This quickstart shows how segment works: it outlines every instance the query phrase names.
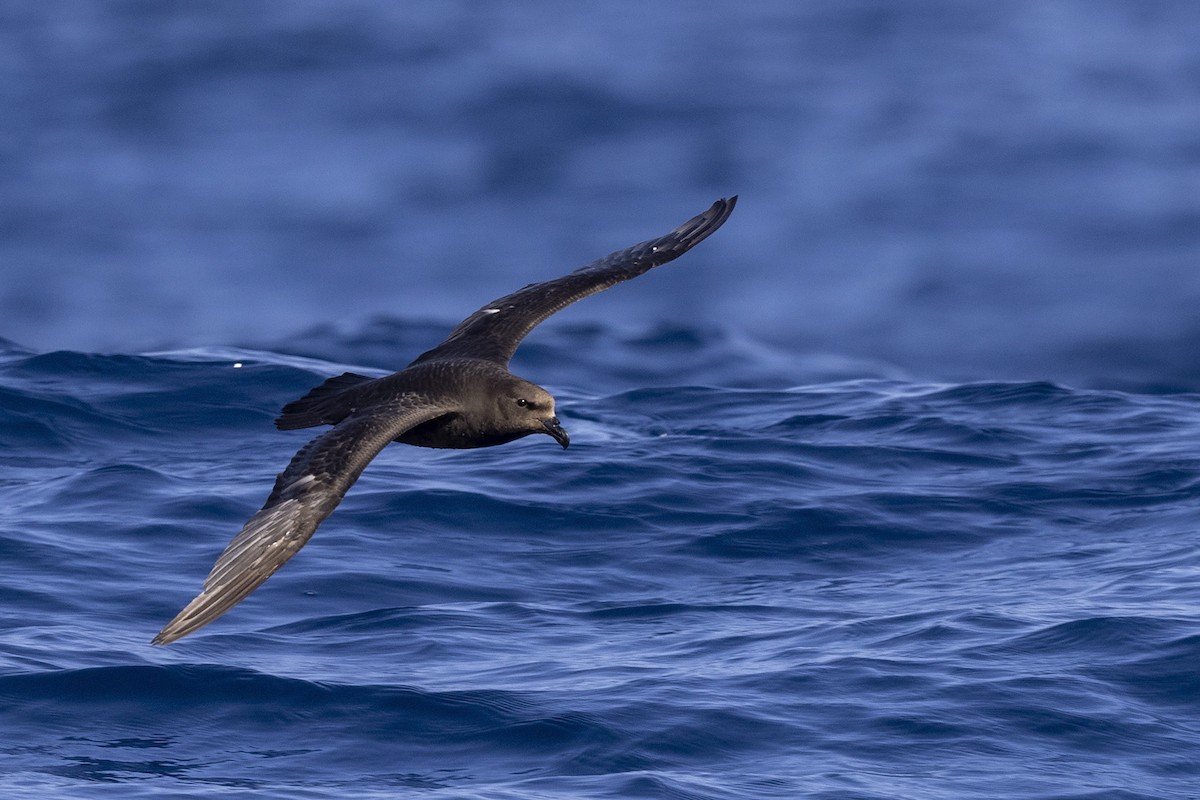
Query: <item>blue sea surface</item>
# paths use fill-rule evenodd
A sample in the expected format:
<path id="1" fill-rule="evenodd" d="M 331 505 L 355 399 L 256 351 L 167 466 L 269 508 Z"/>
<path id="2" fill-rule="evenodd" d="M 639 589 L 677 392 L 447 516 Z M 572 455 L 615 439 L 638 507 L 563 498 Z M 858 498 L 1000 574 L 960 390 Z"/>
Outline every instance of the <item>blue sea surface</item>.
<path id="1" fill-rule="evenodd" d="M 468 800 L 1147 800 L 1200 798 L 1200 77 L 1200 3 L 1168 0 L 764 0 L 754 3 L 359 0 L 9 3 L 0 33 L 0 655 L 0 798 L 415 798 Z M 732 193 L 741 196 L 728 224 L 679 260 L 564 310 L 529 335 L 512 370 L 552 391 L 573 444 L 566 452 L 544 436 L 471 452 L 388 446 L 309 544 L 254 594 L 212 625 L 162 649 L 149 640 L 199 589 L 215 559 L 314 431 L 275 431 L 279 407 L 346 369 L 380 376 L 405 365 L 483 303 L 668 230 Z"/>
<path id="2" fill-rule="evenodd" d="M 574 443 L 565 452 L 543 437 L 479 451 L 434 451 L 395 445 L 384 451 L 303 552 L 226 618 L 166 649 L 148 640 L 196 591 L 217 553 L 268 493 L 274 475 L 312 432 L 275 432 L 270 421 L 279 406 L 328 374 L 374 366 L 370 359 L 333 361 L 261 350 L 205 349 L 132 356 L 6 349 L 3 356 L 2 671 L 0 678 L 0 796 L 127 796 L 134 797 L 513 797 L 1146 798 L 1195 796 L 1200 710 L 1197 523 L 1200 518 L 1200 396 L 1075 389 L 1046 382 L 926 383 L 875 374 L 864 365 L 790 356 L 720 330 L 669 329 L 630 338 L 571 326 L 538 334 L 536 358 L 515 365 L 524 374 L 547 375 Z M 416 343 L 426 328 L 378 320 L 374 332 Z M 556 378 L 552 365 L 576 360 L 584 340 L 586 368 Z"/>

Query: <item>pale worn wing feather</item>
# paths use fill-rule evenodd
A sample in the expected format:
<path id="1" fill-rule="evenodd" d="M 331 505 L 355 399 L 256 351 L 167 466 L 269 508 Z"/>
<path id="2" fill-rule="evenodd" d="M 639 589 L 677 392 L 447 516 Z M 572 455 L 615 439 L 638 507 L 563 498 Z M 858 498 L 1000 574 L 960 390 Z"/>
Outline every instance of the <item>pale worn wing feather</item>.
<path id="1" fill-rule="evenodd" d="M 676 259 L 718 229 L 729 217 L 738 199 L 734 197 L 717 201 L 707 210 L 665 235 L 613 253 L 565 276 L 549 281 L 530 285 L 485 305 L 462 322 L 442 344 L 418 357 L 412 364 L 439 359 L 458 358 L 481 358 L 506 366 L 522 340 L 538 324 L 554 313 L 583 298 L 640 275 L 651 269 Z"/>
<path id="2" fill-rule="evenodd" d="M 427 402 L 414 395 L 403 395 L 392 404 L 365 409 L 349 417 L 303 447 L 276 480 L 273 491 L 261 510 L 254 515 L 221 554 L 205 581 L 203 591 L 154 637 L 153 644 L 168 644 L 212 622 L 250 594 L 304 546 L 321 522 L 331 513 L 368 464 L 391 440 L 418 425 L 455 409 Z"/>

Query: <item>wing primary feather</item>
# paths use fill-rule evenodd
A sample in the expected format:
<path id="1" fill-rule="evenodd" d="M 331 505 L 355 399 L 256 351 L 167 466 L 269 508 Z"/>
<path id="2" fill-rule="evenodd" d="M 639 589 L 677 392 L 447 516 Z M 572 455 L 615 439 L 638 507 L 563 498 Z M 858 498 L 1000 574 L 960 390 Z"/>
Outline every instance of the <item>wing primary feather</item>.
<path id="1" fill-rule="evenodd" d="M 443 405 L 410 403 L 406 405 L 374 407 L 347 418 L 303 447 L 276 480 L 276 485 L 264 507 L 252 516 L 220 555 L 206 579 L 202 591 L 169 622 L 151 642 L 157 645 L 166 645 L 214 621 L 254 591 L 302 548 L 323 520 L 333 511 L 366 466 L 388 443 L 411 428 L 453 410 Z"/>
<path id="2" fill-rule="evenodd" d="M 441 344 L 419 356 L 411 364 L 441 359 L 466 358 L 484 359 L 506 366 L 522 340 L 538 324 L 556 312 L 583 298 L 640 275 L 651 269 L 676 259 L 720 228 L 729 217 L 737 203 L 737 195 L 717 201 L 706 211 L 690 219 L 667 234 L 613 253 L 557 279 L 528 285 L 511 294 L 488 303 L 459 324 Z"/>

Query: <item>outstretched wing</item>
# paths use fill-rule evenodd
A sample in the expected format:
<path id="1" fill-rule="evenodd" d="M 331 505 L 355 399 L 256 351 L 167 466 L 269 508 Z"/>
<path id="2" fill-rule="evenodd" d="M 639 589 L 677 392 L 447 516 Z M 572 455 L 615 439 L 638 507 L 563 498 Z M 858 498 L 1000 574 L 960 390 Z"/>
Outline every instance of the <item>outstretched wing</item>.
<path id="1" fill-rule="evenodd" d="M 322 521 L 331 513 L 368 464 L 391 440 L 417 425 L 452 411 L 447 407 L 426 403 L 414 395 L 405 395 L 393 405 L 372 407 L 349 417 L 303 447 L 279 476 L 265 505 L 247 523 L 219 557 L 205 581 L 203 591 L 163 628 L 152 642 L 159 645 L 168 644 L 215 620 L 251 593 L 303 547 Z"/>
<path id="2" fill-rule="evenodd" d="M 638 244 L 610 255 L 558 279 L 530 285 L 484 306 L 462 322 L 443 343 L 418 357 L 413 363 L 450 358 L 480 358 L 506 366 L 522 340 L 533 328 L 552 314 L 583 298 L 640 275 L 653 268 L 674 260 L 718 229 L 729 218 L 738 198 L 734 197 L 717 201 L 707 210 L 664 236 Z"/>

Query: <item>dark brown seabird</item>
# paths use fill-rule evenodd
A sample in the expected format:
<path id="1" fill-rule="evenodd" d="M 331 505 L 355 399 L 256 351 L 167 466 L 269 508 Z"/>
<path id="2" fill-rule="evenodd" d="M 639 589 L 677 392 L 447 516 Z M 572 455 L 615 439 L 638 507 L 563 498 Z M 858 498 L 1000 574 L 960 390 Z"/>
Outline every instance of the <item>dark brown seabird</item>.
<path id="1" fill-rule="evenodd" d="M 281 431 L 332 424 L 334 428 L 307 443 L 278 477 L 268 499 L 217 559 L 200 593 L 152 639 L 155 645 L 166 645 L 210 623 L 245 598 L 301 549 L 374 457 L 390 442 L 437 448 L 473 448 L 503 444 L 534 433 L 548 434 L 566 449 L 570 438 L 555 415 L 555 400 L 546 390 L 509 372 L 508 363 L 522 340 L 536 325 L 568 305 L 677 258 L 718 229 L 728 219 L 738 198 L 723 199 L 666 235 L 614 253 L 558 279 L 530 285 L 482 307 L 457 326 L 443 343 L 419 356 L 403 370 L 378 379 L 347 372 L 327 380 L 301 398 L 286 405 L 274 423 Z"/>

